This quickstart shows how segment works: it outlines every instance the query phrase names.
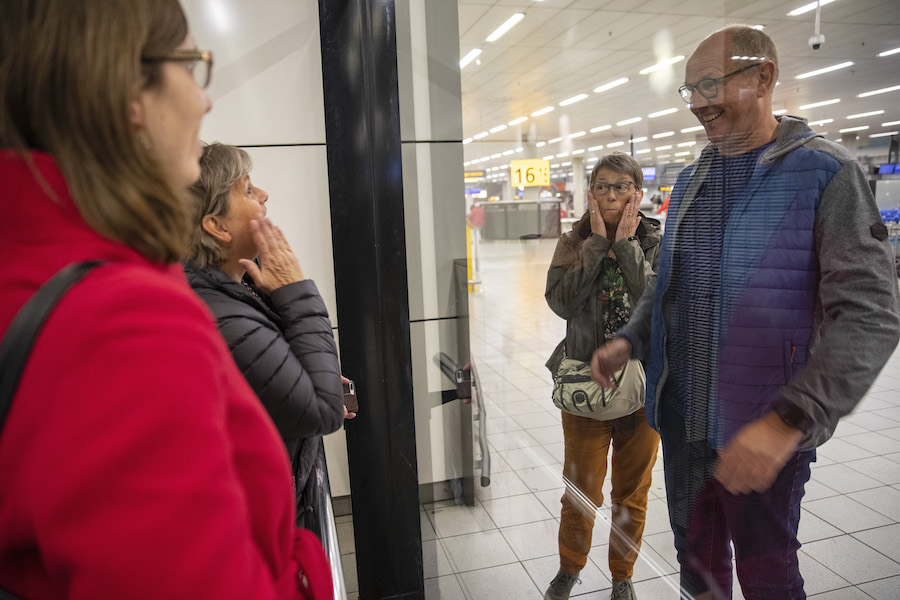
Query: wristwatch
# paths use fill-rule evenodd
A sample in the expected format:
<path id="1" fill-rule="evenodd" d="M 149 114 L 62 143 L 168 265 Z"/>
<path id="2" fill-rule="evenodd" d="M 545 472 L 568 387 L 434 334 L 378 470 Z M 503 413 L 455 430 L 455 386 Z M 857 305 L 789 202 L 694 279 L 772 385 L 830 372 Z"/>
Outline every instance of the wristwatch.
<path id="1" fill-rule="evenodd" d="M 627 241 L 629 241 L 639 242 L 639 239 L 637 235 L 633 235 L 629 237 L 628 236 Z"/>
<path id="2" fill-rule="evenodd" d="M 785 424 L 800 431 L 805 435 L 808 435 L 814 424 L 810 416 L 805 413 L 802 409 L 794 405 L 785 403 L 773 405 L 772 409 Z"/>

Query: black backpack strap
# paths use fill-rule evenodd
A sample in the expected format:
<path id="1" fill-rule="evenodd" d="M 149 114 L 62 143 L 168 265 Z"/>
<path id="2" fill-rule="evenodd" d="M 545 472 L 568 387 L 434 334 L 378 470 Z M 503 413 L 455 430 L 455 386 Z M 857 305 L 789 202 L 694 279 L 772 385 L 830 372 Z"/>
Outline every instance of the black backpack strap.
<path id="1" fill-rule="evenodd" d="M 1 432 L 23 370 L 35 340 L 46 319 L 65 292 L 95 267 L 103 261 L 88 261 L 69 265 L 57 273 L 36 292 L 17 313 L 0 342 L 0 430 Z"/>

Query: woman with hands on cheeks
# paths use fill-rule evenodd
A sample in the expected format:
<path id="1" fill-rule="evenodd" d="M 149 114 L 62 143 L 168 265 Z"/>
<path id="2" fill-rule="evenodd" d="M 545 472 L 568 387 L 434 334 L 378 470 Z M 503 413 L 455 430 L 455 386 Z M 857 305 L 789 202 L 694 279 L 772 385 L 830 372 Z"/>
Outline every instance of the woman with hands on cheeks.
<path id="1" fill-rule="evenodd" d="M 338 356 L 327 309 L 313 281 L 305 279 L 298 260 L 281 230 L 265 217 L 268 194 L 250 181 L 251 160 L 241 148 L 215 143 L 203 148 L 200 179 L 192 187 L 194 229 L 185 270 L 189 283 L 212 312 L 237 365 L 271 417 L 284 442 L 289 457 L 298 501 L 308 480 L 322 443 L 321 436 L 337 430 L 346 415 Z M 298 505 L 298 522 L 308 523 L 301 511 Z"/>
<path id="2" fill-rule="evenodd" d="M 589 212 L 559 239 L 549 270 L 545 295 L 550 308 L 567 322 L 567 334 L 546 365 L 555 374 L 563 357 L 588 362 L 597 348 L 605 344 L 629 318 L 632 308 L 644 291 L 647 279 L 656 269 L 661 238 L 659 221 L 642 217 L 638 209 L 642 196 L 642 170 L 630 155 L 615 152 L 600 159 L 592 171 L 588 196 Z M 544 596 L 545 600 L 560 600 L 568 598 L 590 551 L 595 511 L 578 498 L 587 497 L 597 508 L 603 504 L 602 488 L 606 474 L 609 446 L 613 452 L 611 504 L 613 525 L 609 543 L 609 568 L 613 578 L 612 600 L 631 600 L 635 597 L 631 579 L 643 533 L 652 469 L 656 459 L 659 437 L 648 425 L 642 409 L 616 420 L 602 421 L 561 412 L 565 451 L 563 473 L 568 489 L 563 496 L 559 537 L 560 569 Z"/>

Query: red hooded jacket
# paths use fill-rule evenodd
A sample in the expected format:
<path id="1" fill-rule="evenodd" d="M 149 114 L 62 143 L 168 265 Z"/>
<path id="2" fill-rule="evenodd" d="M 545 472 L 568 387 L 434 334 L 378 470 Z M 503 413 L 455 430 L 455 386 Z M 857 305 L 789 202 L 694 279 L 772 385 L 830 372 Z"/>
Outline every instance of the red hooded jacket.
<path id="1" fill-rule="evenodd" d="M 0 588 L 30 600 L 43 598 L 216 599 L 330 598 L 331 582 L 325 555 L 312 533 L 294 529 L 294 507 L 288 458 L 281 440 L 265 411 L 237 369 L 207 309 L 188 287 L 180 264 L 153 263 L 129 247 L 96 234 L 81 218 L 50 155 L 31 154 L 46 184 L 42 187 L 22 157 L 0 150 L 0 258 L 0 334 L 4 333 L 16 312 L 39 287 L 66 264 L 91 259 L 106 261 L 68 291 L 47 321 L 33 348 L 0 438 Z"/>

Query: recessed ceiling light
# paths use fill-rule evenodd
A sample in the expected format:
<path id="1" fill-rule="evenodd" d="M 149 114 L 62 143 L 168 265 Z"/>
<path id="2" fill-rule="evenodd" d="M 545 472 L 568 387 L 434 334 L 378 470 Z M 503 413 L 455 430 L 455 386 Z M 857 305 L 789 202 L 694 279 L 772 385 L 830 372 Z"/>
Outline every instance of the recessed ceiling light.
<path id="1" fill-rule="evenodd" d="M 555 155 L 556 158 L 563 158 L 569 156 L 569 154 L 568 152 L 564 152 Z"/>
<path id="2" fill-rule="evenodd" d="M 608 125 L 604 125 L 590 129 L 589 132 L 591 133 L 595 133 L 607 130 L 611 128 L 611 125 L 606 124 Z"/>
<path id="3" fill-rule="evenodd" d="M 528 117 L 523 116 L 513 120 L 508 123 L 509 126 L 513 126 L 521 123 L 527 121 Z"/>
<path id="4" fill-rule="evenodd" d="M 508 150 L 506 151 L 505 151 L 501 154 L 504 156 L 512 155 L 514 152 L 514 150 Z"/>
<path id="5" fill-rule="evenodd" d="M 499 27 L 492 32 L 486 39 L 487 42 L 493 42 L 499 39 L 520 21 L 524 18 L 524 13 L 515 13 Z"/>
<path id="6" fill-rule="evenodd" d="M 672 145 L 663 145 L 665 146 L 660 146 L 655 148 L 655 152 L 656 151 L 668 150 L 672 148 Z"/>
<path id="7" fill-rule="evenodd" d="M 493 128 L 489 129 L 489 133 L 494 134 L 492 133 L 497 133 L 506 129 L 508 125 L 500 125 Z"/>
<path id="8" fill-rule="evenodd" d="M 684 151 L 686 152 L 678 152 L 673 155 L 675 156 L 686 156 L 692 154 L 692 152 L 688 151 Z"/>
<path id="9" fill-rule="evenodd" d="M 502 153 L 495 153 L 490 156 L 491 159 L 496 159 L 501 157 L 502 155 Z"/>
<path id="10" fill-rule="evenodd" d="M 629 78 L 626 77 L 624 78 L 617 79 L 611 82 L 601 85 L 597 87 L 592 90 L 596 93 L 600 93 L 608 90 L 628 82 Z"/>
<path id="11" fill-rule="evenodd" d="M 804 73 L 797 75 L 795 79 L 803 79 L 834 71 L 851 66 L 854 64 L 851 60 L 837 64 L 833 65 L 827 67 Z"/>
<path id="12" fill-rule="evenodd" d="M 816 9 L 817 5 L 822 6 L 830 3 L 835 0 L 820 0 L 817 2 L 813 2 L 802 6 L 787 13 L 788 16 L 797 16 Z"/>
<path id="13" fill-rule="evenodd" d="M 563 138 L 559 137 L 555 137 L 557 138 L 549 139 L 547 143 L 551 143 L 550 144 L 559 142 Z"/>
<path id="14" fill-rule="evenodd" d="M 600 150 L 603 148 L 603 145 L 598 145 L 590 147 L 588 149 L 589 152 L 592 152 Z"/>
<path id="15" fill-rule="evenodd" d="M 478 140 L 483 138 L 487 136 L 489 132 L 483 131 L 473 136 L 473 139 Z"/>
<path id="16" fill-rule="evenodd" d="M 809 122 L 808 125 L 813 126 L 820 126 L 829 123 L 833 122 L 835 120 L 830 118 L 828 119 L 824 119 L 816 121 Z"/>
<path id="17" fill-rule="evenodd" d="M 551 106 L 550 106 L 543 108 L 531 113 L 530 117 L 537 117 L 555 110 L 555 107 Z"/>
<path id="18" fill-rule="evenodd" d="M 575 103 L 585 99 L 588 97 L 588 94 L 582 93 L 567 99 L 559 102 L 559 106 L 567 106 Z"/>
<path id="19" fill-rule="evenodd" d="M 573 150 L 571 154 L 573 155 L 582 154 L 586 151 L 584 149 L 580 149 L 578 150 Z"/>
<path id="20" fill-rule="evenodd" d="M 667 137 L 675 135 L 675 131 L 667 131 L 669 132 L 664 132 L 652 135 L 653 140 L 654 139 L 658 139 Z"/>
<path id="21" fill-rule="evenodd" d="M 703 130 L 703 126 L 695 126 L 693 127 L 686 128 L 679 131 L 682 133 L 688 133 Z"/>
<path id="22" fill-rule="evenodd" d="M 568 139 L 569 137 L 570 139 L 580 137 L 586 135 L 586 131 L 578 131 L 580 132 L 573 133 L 568 135 Z"/>
<path id="23" fill-rule="evenodd" d="M 876 55 L 879 57 L 884 57 L 899 53 L 900 53 L 900 47 L 889 50 L 885 51 L 884 51 Z"/>
<path id="24" fill-rule="evenodd" d="M 869 128 L 869 126 L 859 126 L 857 127 L 853 127 L 849 128 L 839 129 L 839 133 L 845 133 L 865 130 Z"/>
<path id="25" fill-rule="evenodd" d="M 900 134 L 900 131 L 890 131 L 888 132 L 883 132 L 875 134 L 870 134 L 867 136 L 871 138 L 882 137 L 891 136 L 895 135 Z"/>
<path id="26" fill-rule="evenodd" d="M 639 143 L 647 141 L 648 138 L 645 136 L 644 136 L 636 138 L 632 138 L 631 141 L 633 143 Z"/>
<path id="27" fill-rule="evenodd" d="M 520 153 L 523 152 L 524 148 L 522 147 L 517 147 L 515 150 L 516 153 Z"/>
<path id="28" fill-rule="evenodd" d="M 805 110 L 818 107 L 839 103 L 841 99 L 835 98 L 836 99 L 831 99 L 823 101 L 816 102 L 800 106 L 799 109 L 801 110 Z"/>
<path id="29" fill-rule="evenodd" d="M 685 58 L 682 54 L 662 61 L 656 64 L 651 66 L 644 69 L 639 72 L 640 74 L 645 75 L 670 65 L 677 63 Z"/>
<path id="30" fill-rule="evenodd" d="M 462 144 L 467 144 L 472 142 L 473 140 L 472 136 L 467 138 L 465 138 L 462 142 Z"/>
<path id="31" fill-rule="evenodd" d="M 857 97 L 860 98 L 876 95 L 893 91 L 900 90 L 900 85 L 899 85 L 889 87 L 862 93 L 858 94 Z"/>
<path id="32" fill-rule="evenodd" d="M 679 147 L 687 147 L 691 146 L 696 145 L 696 141 L 687 141 L 689 142 L 685 142 L 679 143 L 676 145 Z"/>
<path id="33" fill-rule="evenodd" d="M 759 30 L 763 30 L 765 27 L 765 25 L 758 24 L 760 25 L 755 25 L 749 26 L 753 29 Z"/>
<path id="34" fill-rule="evenodd" d="M 650 118 L 655 118 L 677 112 L 678 108 L 670 108 L 663 110 L 652 113 L 647 116 Z"/>
<path id="35" fill-rule="evenodd" d="M 483 52 L 480 48 L 477 48 L 472 50 L 463 57 L 460 61 L 460 69 L 464 68 Z"/>
<path id="36" fill-rule="evenodd" d="M 570 161 L 565 162 L 561 163 L 561 166 L 569 166 L 573 163 Z"/>
<path id="37" fill-rule="evenodd" d="M 536 143 L 536 147 L 538 147 L 539 148 L 544 146 L 545 144 L 546 146 L 546 142 L 542 141 Z"/>
<path id="38" fill-rule="evenodd" d="M 555 158 L 555 156 L 553 155 L 548 155 L 541 158 L 544 160 L 551 160 Z"/>
<path id="39" fill-rule="evenodd" d="M 891 122 L 886 122 L 881 124 L 882 127 L 889 127 L 891 126 L 900 125 L 900 121 L 889 121 Z"/>
<path id="40" fill-rule="evenodd" d="M 618 141 L 607 144 L 607 148 L 619 147 L 620 146 L 624 145 L 624 141 Z"/>
<path id="41" fill-rule="evenodd" d="M 787 113 L 787 109 L 780 109 L 772 112 L 773 115 L 782 115 Z"/>
<path id="42" fill-rule="evenodd" d="M 845 118 L 850 119 L 864 118 L 866 117 L 879 115 L 884 113 L 884 110 L 878 110 L 874 111 L 849 115 Z"/>
<path id="43" fill-rule="evenodd" d="M 640 117 L 634 117 L 636 118 L 632 118 L 617 122 L 615 126 L 624 126 L 630 124 L 636 123 L 642 120 L 642 118 Z"/>
<path id="44" fill-rule="evenodd" d="M 637 150 L 633 153 L 636 154 L 642 154 L 651 152 L 651 149 L 647 148 L 643 149 Z"/>

